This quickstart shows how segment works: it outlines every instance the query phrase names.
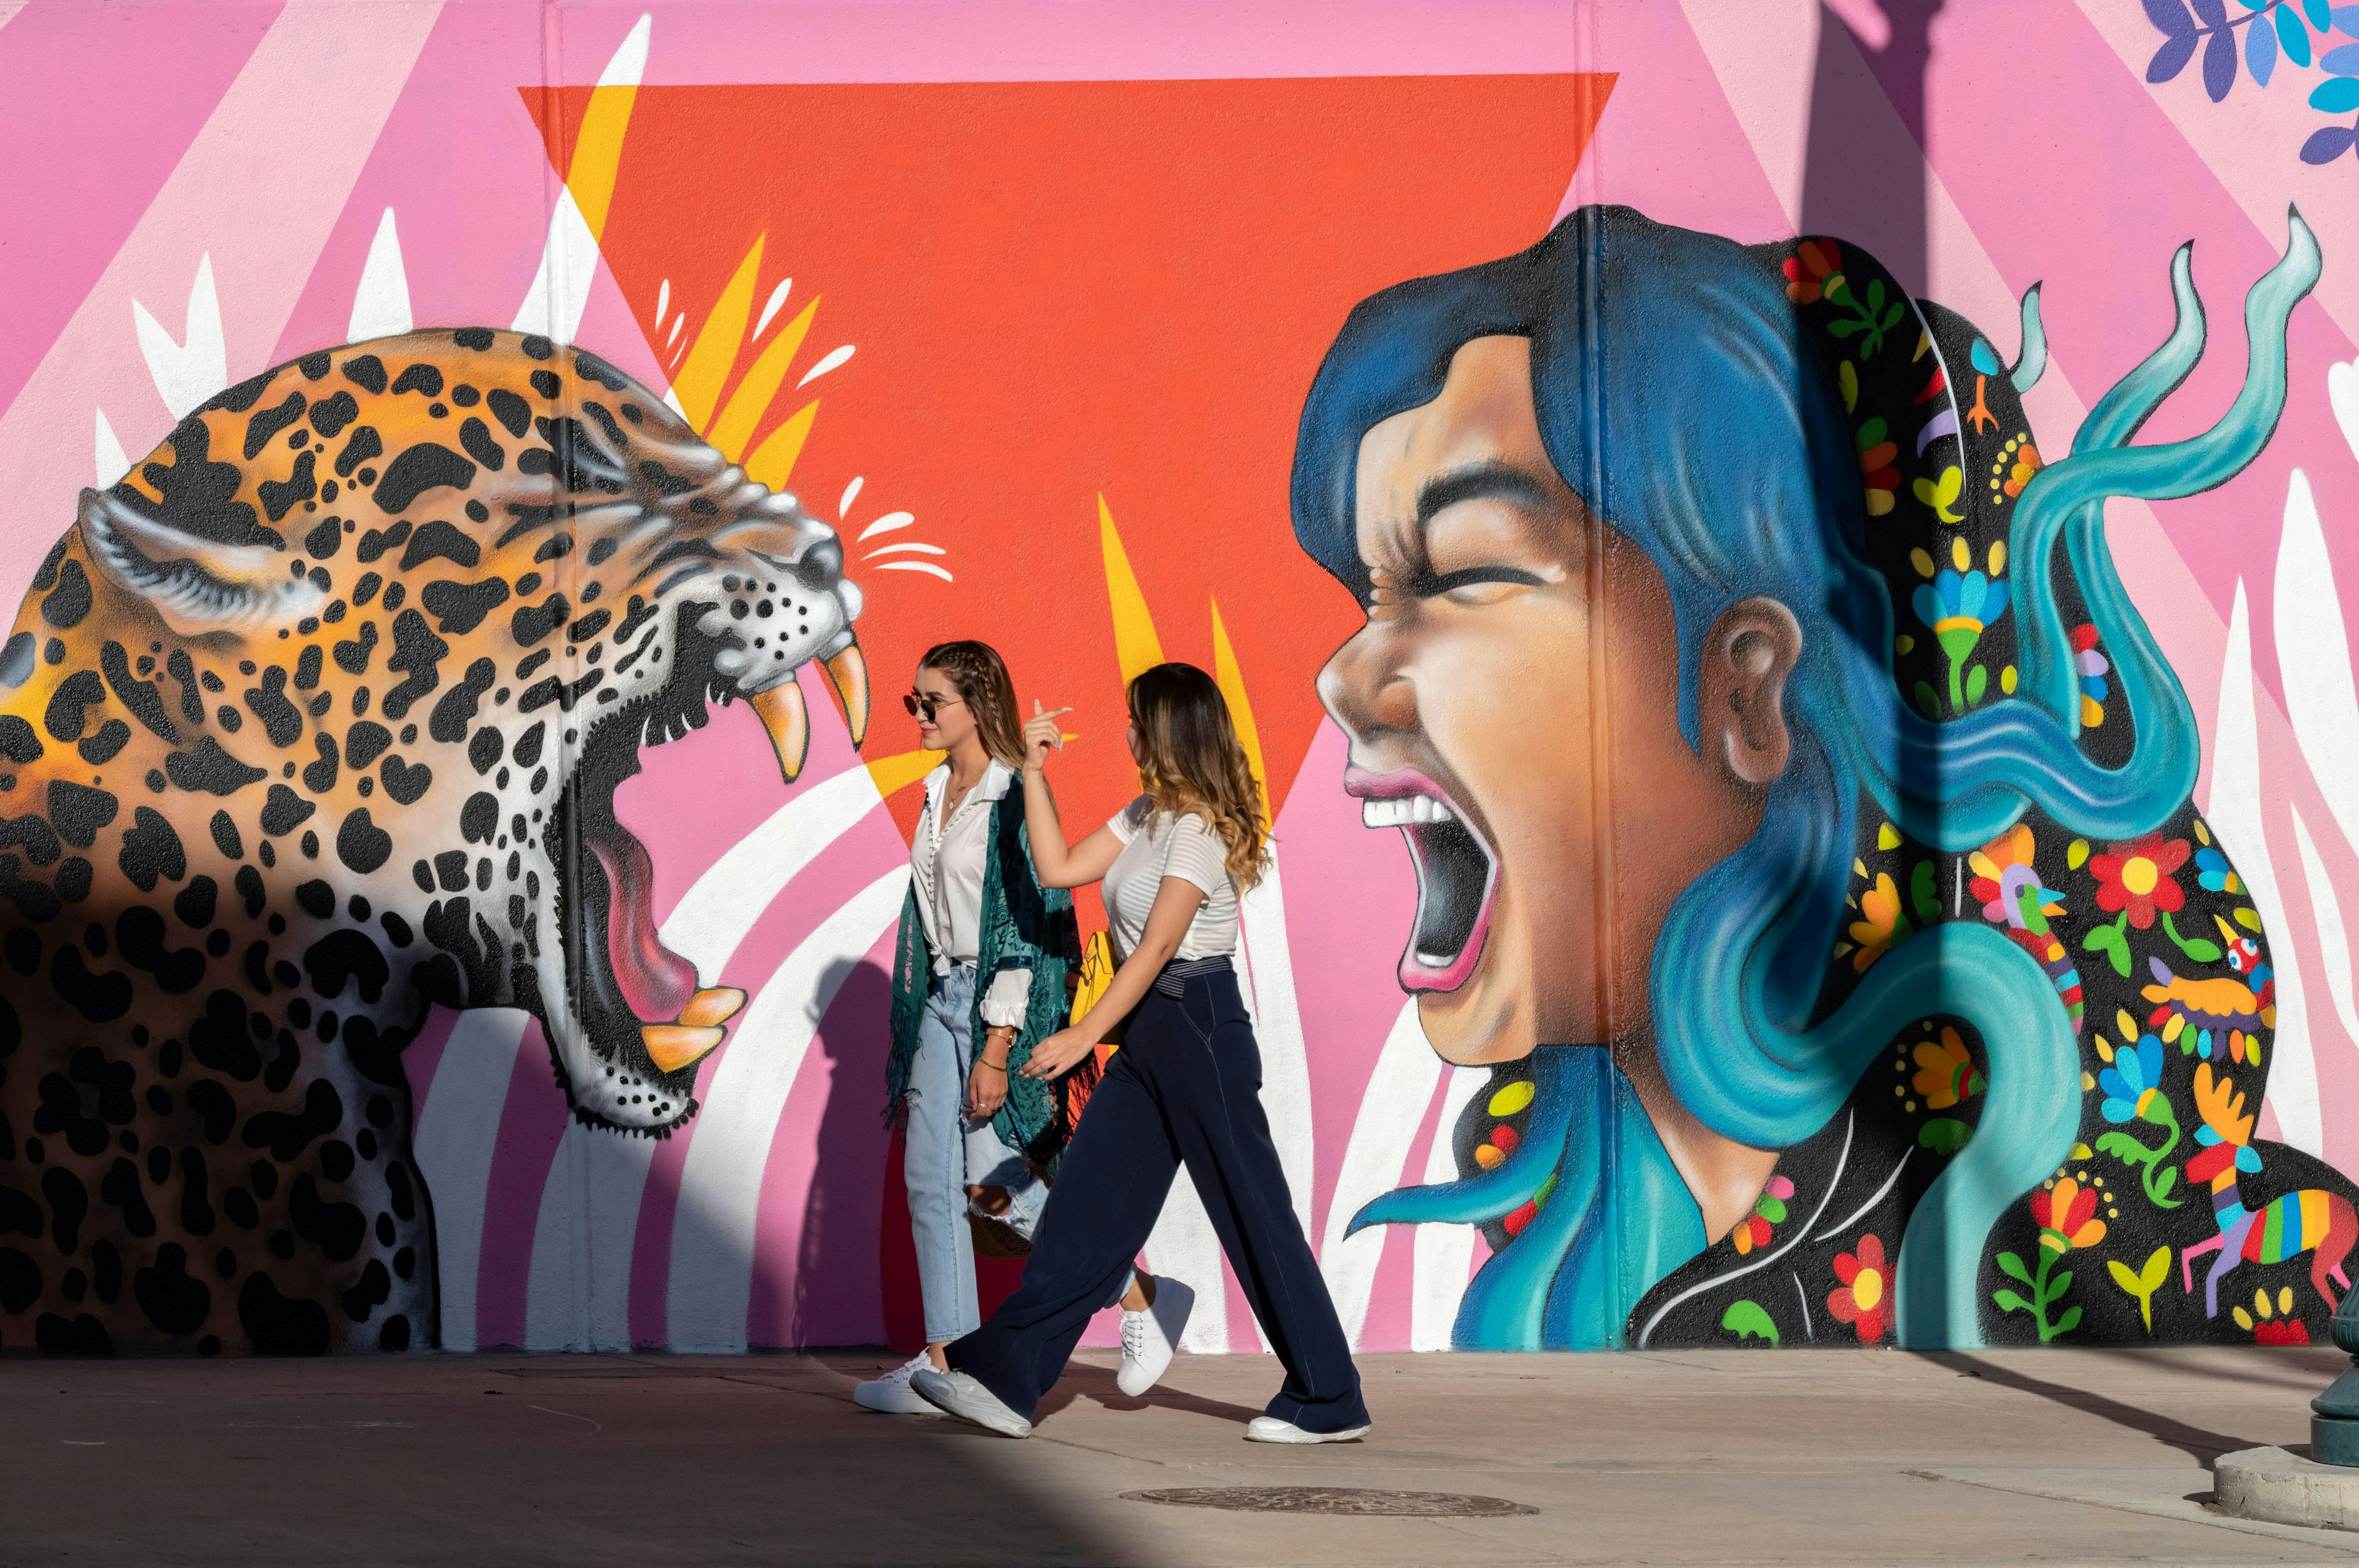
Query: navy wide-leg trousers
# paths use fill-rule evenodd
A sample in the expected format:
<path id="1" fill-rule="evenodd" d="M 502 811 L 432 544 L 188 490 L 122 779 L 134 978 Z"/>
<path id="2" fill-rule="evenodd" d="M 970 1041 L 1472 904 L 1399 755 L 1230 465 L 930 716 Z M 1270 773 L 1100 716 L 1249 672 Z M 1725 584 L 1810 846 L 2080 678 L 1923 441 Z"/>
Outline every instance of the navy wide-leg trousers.
<path id="1" fill-rule="evenodd" d="M 1368 1422 L 1348 1343 L 1296 1214 L 1258 1093 L 1262 1076 L 1259 1053 L 1233 970 L 1190 975 L 1177 997 L 1154 989 L 1128 1019 L 1123 1043 L 1088 1101 L 1043 1211 L 1019 1287 L 979 1329 L 945 1347 L 950 1366 L 974 1377 L 1014 1411 L 1030 1420 L 1041 1397 L 1057 1380 L 1091 1317 L 1115 1298 L 1159 1214 L 1178 1169 L 1184 1162 L 1268 1343 L 1288 1374 L 1266 1412 L 1313 1433 L 1344 1430 Z"/>

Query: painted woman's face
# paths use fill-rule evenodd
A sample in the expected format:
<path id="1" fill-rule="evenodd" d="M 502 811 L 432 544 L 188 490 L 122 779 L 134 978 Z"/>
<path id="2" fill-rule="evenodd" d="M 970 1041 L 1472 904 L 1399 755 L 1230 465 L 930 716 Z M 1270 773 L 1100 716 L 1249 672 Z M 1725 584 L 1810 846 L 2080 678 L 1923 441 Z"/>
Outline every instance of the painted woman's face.
<path id="1" fill-rule="evenodd" d="M 1694 876 L 1748 838 L 1759 821 L 1759 793 L 1722 758 L 1701 759 L 1679 732 L 1677 638 L 1671 603 L 1660 574 L 1629 538 L 1598 522 L 1554 469 L 1542 445 L 1531 391 L 1529 340 L 1493 336 L 1461 347 L 1438 398 L 1375 425 L 1361 440 L 1357 470 L 1357 540 L 1376 588 L 1366 625 L 1334 654 L 1319 677 L 1323 704 L 1352 739 L 1346 792 L 1363 798 L 1367 826 L 1401 830 L 1419 871 L 1419 905 L 1397 972 L 1438 1051 L 1460 1064 L 1513 1059 L 1538 1044 L 1616 1041 L 1645 1017 L 1647 961 L 1664 914 Z M 1767 658 L 1732 629 L 1733 668 Z M 1748 691 L 1718 692 L 1708 674 L 1703 695 L 1742 713 Z M 1707 753 L 1721 735 L 1706 721 Z"/>

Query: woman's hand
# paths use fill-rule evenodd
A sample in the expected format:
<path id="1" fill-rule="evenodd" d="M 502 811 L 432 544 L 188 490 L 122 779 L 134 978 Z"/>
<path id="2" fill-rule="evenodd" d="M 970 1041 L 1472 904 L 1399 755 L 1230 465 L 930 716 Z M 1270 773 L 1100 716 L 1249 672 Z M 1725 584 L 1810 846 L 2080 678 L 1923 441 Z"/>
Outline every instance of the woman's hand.
<path id="1" fill-rule="evenodd" d="M 1060 1076 L 1092 1055 L 1098 1043 L 1084 1030 L 1069 1026 L 1035 1045 L 1026 1065 L 1021 1070 L 1024 1076 L 1036 1080 L 1047 1080 Z"/>
<path id="2" fill-rule="evenodd" d="M 1073 709 L 1069 707 L 1045 712 L 1036 698 L 1034 715 L 1025 725 L 1023 736 L 1025 767 L 1028 773 L 1042 770 L 1050 750 L 1062 751 L 1064 738 L 1058 719 Z"/>
<path id="3" fill-rule="evenodd" d="M 979 1057 L 971 1069 L 967 1086 L 967 1114 L 971 1119 L 983 1119 L 995 1116 L 1006 1099 L 1007 1079 L 1006 1067 Z"/>

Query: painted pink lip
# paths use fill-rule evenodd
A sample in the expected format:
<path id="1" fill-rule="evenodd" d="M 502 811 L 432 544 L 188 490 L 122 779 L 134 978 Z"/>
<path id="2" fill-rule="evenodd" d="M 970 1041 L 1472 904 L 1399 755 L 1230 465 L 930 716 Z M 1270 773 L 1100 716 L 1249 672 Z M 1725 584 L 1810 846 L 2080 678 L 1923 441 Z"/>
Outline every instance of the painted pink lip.
<path id="1" fill-rule="evenodd" d="M 1449 992 L 1459 989 L 1471 978 L 1482 957 L 1498 883 L 1498 858 L 1445 791 L 1419 771 L 1405 768 L 1378 774 L 1354 766 L 1346 768 L 1343 782 L 1345 794 L 1375 803 L 1420 799 L 1434 802 L 1440 815 L 1416 821 L 1379 823 L 1373 826 L 1400 827 L 1419 878 L 1419 917 L 1398 963 L 1397 977 L 1405 991 Z M 1425 924 L 1425 902 L 1439 874 L 1428 863 L 1427 855 L 1440 853 L 1440 848 L 1421 840 L 1416 828 L 1440 821 L 1446 816 L 1484 858 L 1486 867 L 1479 903 L 1462 946 L 1446 962 L 1435 963 L 1419 951 L 1418 938 Z"/>

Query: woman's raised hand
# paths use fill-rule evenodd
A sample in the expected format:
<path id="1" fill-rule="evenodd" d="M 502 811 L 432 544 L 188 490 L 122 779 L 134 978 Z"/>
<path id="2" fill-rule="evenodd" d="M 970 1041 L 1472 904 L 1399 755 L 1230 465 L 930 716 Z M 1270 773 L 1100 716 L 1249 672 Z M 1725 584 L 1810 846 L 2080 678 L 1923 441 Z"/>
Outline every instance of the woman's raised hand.
<path id="1" fill-rule="evenodd" d="M 1043 769 L 1050 750 L 1062 751 L 1064 737 L 1058 720 L 1073 709 L 1069 707 L 1043 712 L 1039 702 L 1036 698 L 1033 717 L 1027 721 L 1023 733 L 1025 763 L 1028 772 Z"/>

